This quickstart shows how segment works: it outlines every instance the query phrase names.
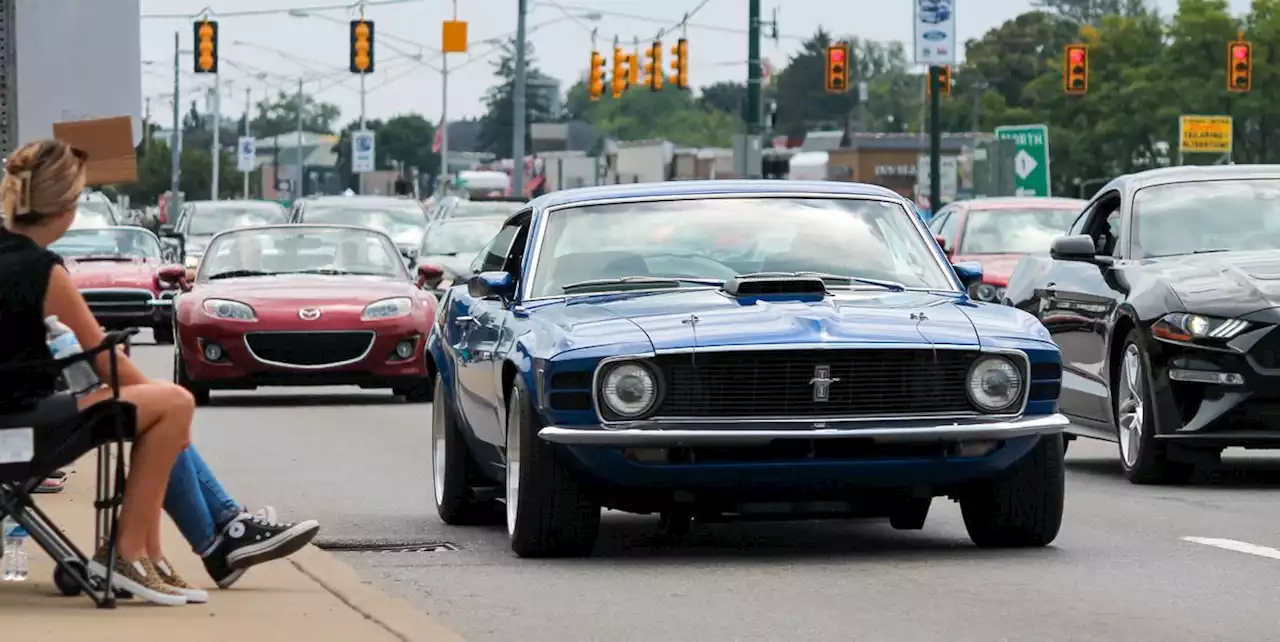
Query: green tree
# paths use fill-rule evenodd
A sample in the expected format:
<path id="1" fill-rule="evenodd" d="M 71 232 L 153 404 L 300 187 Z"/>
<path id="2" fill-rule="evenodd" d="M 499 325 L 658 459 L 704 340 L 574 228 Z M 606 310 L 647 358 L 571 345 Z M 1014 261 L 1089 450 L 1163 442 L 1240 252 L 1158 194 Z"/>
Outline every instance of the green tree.
<path id="1" fill-rule="evenodd" d="M 489 89 L 485 100 L 487 109 L 486 114 L 482 117 L 478 143 L 481 149 L 495 154 L 500 158 L 510 158 L 512 153 L 514 126 L 515 44 L 514 39 L 505 44 L 500 58 L 494 65 L 495 75 L 500 82 Z M 549 96 L 539 91 L 525 91 L 526 128 L 525 133 L 525 152 L 532 148 L 531 124 L 537 122 L 551 122 L 557 120 L 557 115 L 551 113 Z M 536 67 L 533 45 L 529 42 L 525 48 L 526 56 L 525 63 L 526 79 L 542 76 Z"/>
<path id="2" fill-rule="evenodd" d="M 301 105 L 303 129 L 309 132 L 331 134 L 341 112 L 337 105 L 319 101 L 314 97 L 304 93 L 300 96 L 296 93 L 280 91 L 275 97 L 261 101 L 256 106 L 256 114 L 251 124 L 251 131 L 255 137 L 267 137 L 296 131 L 298 124 L 299 105 Z"/>
<path id="3" fill-rule="evenodd" d="M 1105 15 L 1120 15 L 1131 16 L 1138 15 L 1148 12 L 1149 8 L 1144 0 L 1038 0 L 1033 3 L 1033 7 L 1048 9 L 1074 24 L 1097 24 Z"/>
<path id="4" fill-rule="evenodd" d="M 1236 162 L 1271 163 L 1280 162 L 1280 133 L 1276 128 L 1280 121 L 1280 103 L 1274 100 L 1273 93 L 1262 89 L 1280 86 L 1280 0 L 1254 0 L 1250 13 L 1245 22 L 1246 36 L 1254 45 L 1253 92 L 1232 98 L 1232 114 L 1238 119 L 1234 127 L 1237 149 L 1232 152 Z"/>
<path id="5" fill-rule="evenodd" d="M 737 117 L 741 115 L 745 104 L 746 88 L 745 83 L 722 81 L 701 88 L 697 102 L 702 108 L 713 111 L 718 110 Z"/>
<path id="6" fill-rule="evenodd" d="M 435 127 L 419 114 L 408 114 L 394 117 L 386 121 L 376 119 L 366 121 L 366 126 L 375 135 L 375 168 L 388 169 L 392 167 L 393 161 L 401 163 L 405 167 L 417 167 L 422 174 L 433 175 L 439 168 L 439 155 L 432 151 Z M 338 157 L 336 169 L 343 183 L 351 183 L 351 133 L 359 129 L 359 120 L 347 124 L 342 130 L 339 141 L 332 150 Z"/>

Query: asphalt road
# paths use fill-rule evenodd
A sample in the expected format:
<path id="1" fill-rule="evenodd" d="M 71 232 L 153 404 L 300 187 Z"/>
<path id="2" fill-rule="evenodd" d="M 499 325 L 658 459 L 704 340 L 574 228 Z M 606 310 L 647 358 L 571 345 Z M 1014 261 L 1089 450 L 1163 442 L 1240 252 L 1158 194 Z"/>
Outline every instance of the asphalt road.
<path id="1" fill-rule="evenodd" d="M 1077 440 L 1069 453 L 1068 506 L 1062 533 L 1049 549 L 980 552 L 968 542 L 957 505 L 938 500 L 923 531 L 899 532 L 878 521 L 695 526 L 685 544 L 657 539 L 657 519 L 608 514 L 596 557 L 584 560 L 520 561 L 507 550 L 502 528 L 453 528 L 438 522 L 430 500 L 429 405 L 407 405 L 385 394 L 347 388 L 215 393 L 212 406 L 197 411 L 196 442 L 232 492 L 249 505 L 272 503 L 287 517 L 320 519 L 327 542 L 354 543 L 448 541 L 458 550 L 403 553 L 339 553 L 372 581 L 405 597 L 473 641 L 572 642 L 600 640 L 685 642 L 813 640 L 992 642 L 998 640 L 1072 641 L 1077 640 L 1259 641 L 1276 638 L 1280 549 L 1280 521 L 1280 456 L 1229 452 L 1224 467 L 1183 488 L 1137 487 L 1121 479 L 1113 445 Z M 170 377 L 171 351 L 166 347 L 139 346 L 134 354 L 152 376 Z"/>

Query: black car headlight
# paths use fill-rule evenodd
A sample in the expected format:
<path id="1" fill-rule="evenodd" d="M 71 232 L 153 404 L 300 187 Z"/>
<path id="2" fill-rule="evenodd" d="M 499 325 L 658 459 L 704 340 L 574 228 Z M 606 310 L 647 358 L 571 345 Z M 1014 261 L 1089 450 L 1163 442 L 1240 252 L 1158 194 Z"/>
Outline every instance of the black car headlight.
<path id="1" fill-rule="evenodd" d="M 644 416 L 656 407 L 661 395 L 660 379 L 657 371 L 648 364 L 638 361 L 619 361 L 602 365 L 596 376 L 597 386 L 596 392 L 602 416 L 607 419 L 633 420 Z"/>
<path id="2" fill-rule="evenodd" d="M 998 412 L 1011 409 L 1021 401 L 1023 386 L 1023 376 L 1018 367 L 1008 358 L 999 356 L 984 356 L 974 363 L 970 368 L 967 380 L 969 398 L 976 407 L 985 412 Z"/>
<path id="3" fill-rule="evenodd" d="M 972 285 L 969 292 L 971 297 L 979 301 L 988 302 L 1000 302 L 1005 296 L 1006 288 L 984 283 L 980 283 Z"/>
<path id="4" fill-rule="evenodd" d="M 1170 313 L 1158 320 L 1152 327 L 1153 334 L 1158 338 L 1181 342 L 1190 342 L 1200 340 L 1210 340 L 1227 341 L 1237 336 L 1250 327 L 1250 323 L 1242 320 L 1211 317 L 1187 313 Z"/>

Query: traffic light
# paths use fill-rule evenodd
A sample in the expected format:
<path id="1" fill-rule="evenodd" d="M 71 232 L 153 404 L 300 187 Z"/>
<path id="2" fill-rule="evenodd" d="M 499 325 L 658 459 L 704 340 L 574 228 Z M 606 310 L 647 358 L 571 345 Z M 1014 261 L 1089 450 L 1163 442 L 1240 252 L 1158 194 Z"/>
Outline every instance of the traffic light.
<path id="1" fill-rule="evenodd" d="M 848 43 L 836 43 L 828 46 L 826 53 L 826 79 L 825 86 L 827 93 L 836 94 L 848 93 L 849 89 L 850 70 L 849 69 L 850 47 Z"/>
<path id="2" fill-rule="evenodd" d="M 952 71 L 950 66 L 945 65 L 938 68 L 938 84 L 941 96 L 947 96 L 951 94 L 952 88 Z"/>
<path id="3" fill-rule="evenodd" d="M 1251 91 L 1252 77 L 1252 44 L 1248 41 L 1232 41 L 1228 47 L 1227 89 L 1231 93 L 1242 93 Z"/>
<path id="4" fill-rule="evenodd" d="M 640 82 L 640 62 L 641 58 L 638 52 L 627 53 L 628 87 L 632 87 L 639 86 Z"/>
<path id="5" fill-rule="evenodd" d="M 627 66 L 628 58 L 621 47 L 615 46 L 613 55 L 612 94 L 615 99 L 620 98 L 628 88 L 630 75 Z"/>
<path id="6" fill-rule="evenodd" d="M 362 74 L 369 74 L 375 71 L 374 36 L 374 22 L 362 19 L 350 21 L 350 60 L 349 69 L 351 73 Z"/>
<path id="7" fill-rule="evenodd" d="M 1089 73 L 1088 50 L 1087 45 L 1077 44 L 1065 46 L 1064 65 L 1064 91 L 1068 94 L 1085 94 L 1088 89 L 1088 77 Z"/>
<path id="8" fill-rule="evenodd" d="M 194 69 L 195 73 L 201 73 L 214 74 L 218 73 L 218 22 L 208 20 L 202 20 L 194 23 L 194 42 L 196 43 L 195 52 Z"/>
<path id="9" fill-rule="evenodd" d="M 672 57 L 671 66 L 672 72 L 670 80 L 672 84 L 682 90 L 688 89 L 688 44 L 686 39 L 682 38 L 671 48 Z"/>
<path id="10" fill-rule="evenodd" d="M 663 50 L 661 41 L 654 41 L 649 49 L 647 53 L 649 59 L 645 67 L 647 82 L 651 91 L 659 91 L 663 88 L 664 72 L 662 65 L 662 58 Z"/>
<path id="11" fill-rule="evenodd" d="M 591 100 L 599 100 L 604 91 L 605 77 L 605 58 L 594 50 L 591 55 L 591 61 L 589 85 L 589 96 Z"/>

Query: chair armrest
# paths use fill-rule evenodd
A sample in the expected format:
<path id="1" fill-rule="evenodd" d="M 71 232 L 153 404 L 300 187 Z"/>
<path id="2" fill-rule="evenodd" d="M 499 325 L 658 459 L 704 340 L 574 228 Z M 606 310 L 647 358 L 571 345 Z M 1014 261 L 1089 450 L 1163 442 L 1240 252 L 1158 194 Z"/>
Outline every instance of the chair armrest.
<path id="1" fill-rule="evenodd" d="M 101 343 L 94 347 L 71 356 L 52 360 L 54 369 L 60 371 L 74 363 L 91 359 L 102 353 L 127 343 L 131 337 L 139 333 L 138 328 L 130 328 L 125 330 L 108 332 Z"/>

